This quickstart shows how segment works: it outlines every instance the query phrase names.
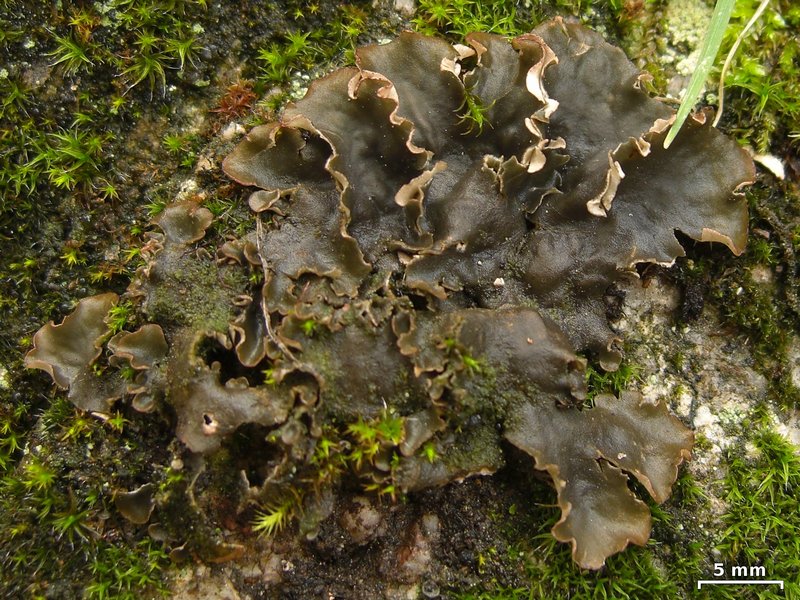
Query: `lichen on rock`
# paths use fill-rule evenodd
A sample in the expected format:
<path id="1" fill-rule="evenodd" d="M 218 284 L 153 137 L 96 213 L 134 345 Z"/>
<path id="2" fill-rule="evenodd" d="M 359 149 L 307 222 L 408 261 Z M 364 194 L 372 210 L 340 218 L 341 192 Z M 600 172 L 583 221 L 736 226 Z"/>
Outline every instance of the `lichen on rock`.
<path id="1" fill-rule="evenodd" d="M 745 244 L 748 211 L 735 190 L 753 178 L 753 163 L 736 144 L 712 128 L 702 113 L 689 121 L 668 151 L 661 146 L 674 111 L 641 90 L 641 75 L 622 53 L 590 30 L 556 19 L 512 40 L 477 32 L 455 47 L 439 39 L 406 32 L 390 44 L 357 49 L 355 67 L 342 68 L 313 83 L 305 98 L 286 108 L 279 122 L 255 127 L 223 162 L 225 174 L 255 189 L 249 200 L 257 226 L 243 238 L 224 240 L 212 251 L 197 248 L 212 220 L 210 212 L 189 201 L 173 204 L 156 222 L 163 233 L 153 235 L 147 258 L 130 291 L 154 324 L 107 342 L 114 355 L 142 373 L 136 393 L 165 398 L 176 414 L 176 435 L 191 451 L 210 455 L 243 425 L 261 427 L 272 450 L 263 457 L 263 482 L 245 482 L 245 501 L 293 497 L 305 503 L 305 524 L 325 519 L 327 502 L 318 500 L 349 473 L 362 479 L 366 488 L 393 495 L 500 469 L 504 439 L 531 456 L 534 467 L 550 474 L 563 515 L 552 533 L 573 546 L 573 557 L 582 567 L 595 569 L 630 542 L 644 544 L 650 535 L 650 510 L 627 488 L 630 474 L 659 502 L 666 500 L 693 435 L 662 405 L 651 405 L 633 391 L 586 401 L 585 354 L 595 357 L 605 369 L 615 369 L 621 360 L 620 339 L 607 322 L 607 296 L 615 283 L 636 277 L 637 263 L 671 264 L 683 251 L 675 230 L 697 240 L 721 242 L 738 255 Z M 47 370 L 61 386 L 74 385 L 77 375 L 99 356 L 104 330 L 87 329 L 80 349 L 64 360 L 57 328 L 71 328 L 91 306 L 108 302 L 101 296 L 85 300 L 63 326 L 47 326 L 38 335 L 27 365 Z M 189 317 L 180 317 L 180 297 L 189 299 Z M 71 389 L 70 398 L 81 407 L 87 404 Z"/>

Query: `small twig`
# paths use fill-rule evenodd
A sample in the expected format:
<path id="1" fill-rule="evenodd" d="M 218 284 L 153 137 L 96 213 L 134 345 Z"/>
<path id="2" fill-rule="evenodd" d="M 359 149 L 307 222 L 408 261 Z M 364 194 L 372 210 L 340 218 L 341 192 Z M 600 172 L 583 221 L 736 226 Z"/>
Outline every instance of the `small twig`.
<path id="1" fill-rule="evenodd" d="M 759 6 L 744 28 L 737 37 L 727 56 L 721 71 L 718 88 L 719 108 L 712 124 L 715 128 L 720 120 L 723 112 L 724 100 L 724 85 L 725 77 L 732 61 L 741 43 L 744 39 L 746 35 L 763 13 L 768 5 L 770 0 L 762 0 Z"/>
<path id="2" fill-rule="evenodd" d="M 295 362 L 295 357 L 285 344 L 274 334 L 271 324 L 271 318 L 264 295 L 262 292 L 260 304 L 267 334 L 271 341 L 276 344 L 283 354 L 292 361 Z M 267 281 L 268 275 L 266 262 L 263 255 L 261 243 L 262 231 L 262 223 L 259 215 L 256 215 L 256 245 L 263 272 L 264 281 Z"/>

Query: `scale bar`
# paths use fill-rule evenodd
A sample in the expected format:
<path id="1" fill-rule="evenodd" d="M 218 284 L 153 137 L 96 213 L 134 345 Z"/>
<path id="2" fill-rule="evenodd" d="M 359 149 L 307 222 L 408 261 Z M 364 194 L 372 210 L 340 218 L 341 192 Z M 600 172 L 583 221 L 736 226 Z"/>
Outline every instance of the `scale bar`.
<path id="1" fill-rule="evenodd" d="M 784 580 L 744 580 L 740 579 L 738 580 L 701 580 L 697 582 L 697 589 L 702 589 L 703 584 L 710 585 L 754 585 L 752 584 L 761 585 L 765 585 L 778 584 L 783 591 L 784 587 Z"/>

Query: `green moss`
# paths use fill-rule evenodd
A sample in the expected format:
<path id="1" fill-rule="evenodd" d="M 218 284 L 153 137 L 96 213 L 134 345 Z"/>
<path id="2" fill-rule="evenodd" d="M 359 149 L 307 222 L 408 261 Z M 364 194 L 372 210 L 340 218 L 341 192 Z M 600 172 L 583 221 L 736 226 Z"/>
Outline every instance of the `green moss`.
<path id="1" fill-rule="evenodd" d="M 338 4 L 290 2 L 288 14 L 292 17 L 284 30 L 258 49 L 256 54 L 259 66 L 257 77 L 258 87 L 263 90 L 273 86 L 287 84 L 296 73 L 310 71 L 318 65 L 328 63 L 332 66 L 352 62 L 354 49 L 363 41 L 363 35 L 369 26 L 373 30 L 382 27 L 367 11 L 355 4 Z M 286 18 L 286 8 L 275 9 L 274 19 Z"/>
<path id="2" fill-rule="evenodd" d="M 110 335 L 113 335 L 129 327 L 134 317 L 133 312 L 133 304 L 129 301 L 124 301 L 118 303 L 111 308 L 106 318 L 106 322 L 109 328 Z"/>
<path id="3" fill-rule="evenodd" d="M 603 1 L 599 0 L 557 0 L 550 2 L 540 0 L 522 3 L 509 0 L 420 0 L 412 22 L 416 31 L 430 35 L 445 35 L 459 41 L 469 33 L 477 31 L 490 32 L 510 37 L 527 33 L 537 24 L 557 14 L 577 17 L 598 27 L 614 31 L 625 18 L 625 3 L 620 0 Z"/>
<path id="4" fill-rule="evenodd" d="M 464 101 L 460 109 L 460 122 L 466 124 L 468 133 L 475 133 L 479 135 L 487 125 L 491 129 L 491 123 L 487 116 L 488 111 L 492 107 L 483 105 L 479 97 L 476 96 L 467 90 L 464 97 Z"/>
<path id="5" fill-rule="evenodd" d="M 188 169 L 194 167 L 202 140 L 199 135 L 193 134 L 167 133 L 162 139 L 162 146 L 170 155 L 180 167 Z"/>
<path id="6" fill-rule="evenodd" d="M 257 57 L 262 64 L 260 77 L 267 83 L 284 83 L 288 81 L 293 69 L 309 69 L 313 66 L 315 57 L 322 51 L 310 40 L 311 32 L 291 32 L 286 34 L 281 41 L 275 41 L 260 50 Z"/>
<path id="7" fill-rule="evenodd" d="M 185 0 L 134 2 L 127 0 L 114 0 L 101 6 L 73 6 L 67 1 L 61 12 L 50 15 L 52 23 L 30 22 L 36 17 L 24 14 L 13 3 L 4 5 L 3 20 L 9 23 L 24 23 L 34 40 L 39 35 L 46 38 L 42 50 L 50 59 L 56 75 L 66 79 L 65 89 L 74 81 L 92 80 L 93 93 L 87 93 L 86 85 L 74 86 L 77 103 L 63 113 L 50 110 L 52 99 L 43 97 L 42 90 L 31 91 L 20 72 L 6 70 L 0 80 L 0 90 L 4 99 L 0 112 L 0 215 L 11 210 L 31 210 L 24 196 L 40 190 L 43 183 L 72 192 L 77 187 L 85 197 L 97 191 L 109 195 L 106 175 L 109 171 L 107 142 L 114 118 L 133 114 L 142 108 L 137 99 L 124 100 L 116 87 L 120 81 L 127 81 L 128 89 L 147 81 L 152 89 L 184 74 L 188 62 L 193 61 L 200 46 L 198 36 L 203 30 L 195 20 L 202 3 Z M 5 53 L 24 52 L 22 35 L 6 35 L 2 41 Z"/>
<path id="8" fill-rule="evenodd" d="M 587 400 L 591 402 L 597 394 L 611 394 L 618 396 L 621 392 L 632 388 L 634 383 L 640 380 L 641 367 L 630 363 L 622 362 L 616 371 L 605 371 L 598 365 L 590 363 L 586 367 Z"/>
<path id="9" fill-rule="evenodd" d="M 216 331 L 227 332 L 228 325 L 234 318 L 234 308 L 231 302 L 230 290 L 247 289 L 247 277 L 242 269 L 221 267 L 210 260 L 197 260 L 193 257 L 179 259 L 178 264 L 171 265 L 168 284 L 156 286 L 148 300 L 147 308 L 149 317 L 155 321 L 170 322 L 203 327 Z"/>
<path id="10" fill-rule="evenodd" d="M 646 599 L 679 598 L 692 586 L 665 569 L 665 549 L 658 538 L 662 521 L 668 520 L 668 514 L 651 505 L 656 519 L 655 539 L 645 548 L 632 548 L 607 560 L 605 568 L 598 572 L 583 571 L 573 563 L 569 545 L 557 542 L 549 532 L 558 519 L 558 511 L 555 505 L 555 492 L 544 483 L 532 481 L 523 491 L 518 488 L 514 493 L 523 495 L 524 500 L 509 505 L 506 510 L 497 512 L 494 517 L 507 536 L 508 546 L 504 554 L 495 556 L 494 560 L 522 571 L 518 582 L 512 586 L 486 580 L 477 589 L 454 591 L 449 597 L 465 600 L 517 600 L 530 599 L 555 600 L 565 598 L 607 599 L 627 598 Z M 696 568 L 696 553 L 687 553 L 685 545 L 679 542 L 675 544 L 675 559 L 680 556 L 690 569 Z M 669 569 L 678 568 L 680 561 L 670 558 Z"/>
<path id="11" fill-rule="evenodd" d="M 85 589 L 86 596 L 91 599 L 103 600 L 109 598 L 121 600 L 134 600 L 140 598 L 146 589 L 160 596 L 167 597 L 167 590 L 163 583 L 163 570 L 167 563 L 167 555 L 151 540 L 142 540 L 132 547 L 100 544 L 91 559 L 89 569 L 93 575 Z"/>
<path id="12" fill-rule="evenodd" d="M 5 401 L 0 404 L 0 475 L 4 474 L 14 466 L 25 444 L 26 433 L 24 424 L 24 420 L 29 412 L 29 408 L 25 403 L 13 404 Z"/>
<path id="13" fill-rule="evenodd" d="M 782 407 L 791 408 L 797 405 L 799 393 L 791 378 L 791 360 L 789 356 L 789 349 L 792 342 L 792 323 L 797 323 L 796 318 L 777 286 L 754 282 L 750 270 L 745 267 L 725 268 L 718 276 L 711 291 L 713 301 L 719 307 L 725 321 L 734 325 L 748 336 L 756 362 L 756 368 L 767 377 L 772 398 Z M 707 265 L 712 273 L 720 271 L 718 267 Z M 752 260 L 759 260 L 756 253 Z"/>
<path id="14" fill-rule="evenodd" d="M 446 452 L 442 452 L 441 458 L 447 465 L 456 469 L 463 469 L 467 471 L 475 471 L 477 465 L 484 465 L 497 467 L 505 463 L 498 433 L 494 426 L 494 422 L 487 419 L 475 418 L 472 421 L 464 424 L 456 441 L 452 446 L 447 447 Z"/>
<path id="15" fill-rule="evenodd" d="M 118 517 L 109 519 L 113 488 L 129 486 L 134 477 L 146 476 L 147 464 L 154 457 L 142 453 L 120 427 L 113 427 L 76 410 L 64 399 L 56 402 L 43 416 L 41 429 L 32 433 L 37 445 L 14 469 L 7 469 L 0 481 L 0 565 L 4 574 L 2 582 L 4 591 L 13 597 L 112 598 L 132 599 L 164 592 L 161 573 L 166 563 L 166 555 L 160 547 L 146 539 L 144 528 L 128 532 L 130 544 L 102 535 L 112 527 L 120 528 Z"/>
<path id="16" fill-rule="evenodd" d="M 166 84 L 166 69 L 174 69 L 182 73 L 188 62 L 194 62 L 201 46 L 197 36 L 203 30 L 191 22 L 192 17 L 205 7 L 205 3 L 192 0 L 150 0 L 138 3 L 127 0 L 115 0 L 97 7 L 83 6 L 72 11 L 71 16 L 61 27 L 70 33 L 62 37 L 55 33 L 56 48 L 50 54 L 56 58 L 56 64 L 64 64 L 67 75 L 90 65 L 110 65 L 116 68 L 131 88 L 146 81 L 152 90 L 157 83 Z M 133 50 L 123 55 L 114 54 L 121 46 Z"/>
<path id="17" fill-rule="evenodd" d="M 732 566 L 764 566 L 767 579 L 784 579 L 785 592 L 765 587 L 719 587 L 703 591 L 702 597 L 723 598 L 792 598 L 797 596 L 800 565 L 797 532 L 800 528 L 800 517 L 796 509 L 796 496 L 800 478 L 800 458 L 792 444 L 768 427 L 767 411 L 755 411 L 749 432 L 724 458 L 727 473 L 718 491 L 726 506 L 722 530 L 702 532 L 692 518 L 709 510 L 707 494 L 687 471 L 683 471 L 676 482 L 671 500 L 663 507 L 650 504 L 654 519 L 653 537 L 645 548 L 633 548 L 610 558 L 601 572 L 583 572 L 571 562 L 569 547 L 555 541 L 549 533 L 558 516 L 554 503 L 556 493 L 542 484 L 531 484 L 530 489 L 513 491 L 507 511 L 498 511 L 495 518 L 507 537 L 510 549 L 505 556 L 497 556 L 493 560 L 517 565 L 521 558 L 524 575 L 519 583 L 511 587 L 486 580 L 478 589 L 454 592 L 451 597 L 465 600 L 590 598 L 594 599 L 623 598 L 651 599 L 695 597 L 697 580 L 714 578 L 714 564 L 723 563 L 728 573 Z M 514 493 L 523 495 L 525 501 L 515 502 Z M 755 452 L 744 452 L 749 443 Z"/>
<path id="18" fill-rule="evenodd" d="M 787 583 L 787 598 L 800 593 L 800 542 L 796 534 L 800 527 L 800 515 L 797 510 L 797 495 L 800 488 L 800 460 L 795 449 L 785 438 L 764 426 L 747 436 L 756 448 L 756 456 L 744 456 L 740 449 L 729 452 L 727 459 L 729 472 L 725 480 L 725 498 L 729 507 L 723 518 L 725 529 L 718 544 L 726 563 L 740 565 L 763 565 L 770 578 L 785 579 Z"/>
<path id="19" fill-rule="evenodd" d="M 492 0 L 480 2 L 473 0 L 420 0 L 417 13 L 413 21 L 417 31 L 430 35 L 445 33 L 454 35 L 462 38 L 467 34 L 474 31 L 487 31 L 507 36 L 518 35 L 531 29 L 531 24 L 517 8 L 519 3 L 507 0 Z"/>
<path id="20" fill-rule="evenodd" d="M 734 262 L 721 250 L 698 244 L 690 248 L 692 260 L 680 263 L 674 272 L 681 283 L 707 290 L 706 297 L 719 312 L 725 325 L 743 334 L 754 359 L 754 366 L 767 380 L 770 399 L 781 408 L 790 409 L 800 405 L 800 389 L 792 382 L 791 346 L 794 342 L 793 332 L 800 329 L 800 307 L 798 303 L 798 267 L 793 242 L 793 230 L 800 217 L 798 206 L 799 191 L 789 182 L 770 184 L 758 182 L 746 192 L 750 207 L 751 233 L 744 256 Z"/>
<path id="21" fill-rule="evenodd" d="M 366 493 L 398 500 L 400 492 L 397 483 L 397 471 L 402 462 L 399 446 L 405 437 L 405 418 L 390 410 L 385 410 L 378 416 L 368 419 L 360 417 L 352 422 L 324 426 L 321 436 L 316 439 L 311 460 L 287 481 L 268 486 L 251 523 L 253 531 L 268 536 L 274 535 L 290 523 L 302 516 L 304 500 L 319 494 L 324 490 L 348 483 Z"/>
<path id="22" fill-rule="evenodd" d="M 300 504 L 299 498 L 291 495 L 280 502 L 274 503 L 263 503 L 260 509 L 256 514 L 252 524 L 253 531 L 267 536 L 271 536 L 281 530 L 291 521 L 296 517 Z"/>
<path id="23" fill-rule="evenodd" d="M 780 0 L 770 3 L 755 28 L 743 40 L 725 80 L 727 108 L 736 115 L 733 125 L 740 138 L 754 147 L 760 152 L 769 152 L 773 142 L 786 133 L 800 130 L 800 49 L 797 43 L 796 32 L 800 24 L 800 8 L 789 0 Z M 726 53 L 760 4 L 758 0 L 743 0 L 736 2 L 731 21 L 722 50 Z"/>

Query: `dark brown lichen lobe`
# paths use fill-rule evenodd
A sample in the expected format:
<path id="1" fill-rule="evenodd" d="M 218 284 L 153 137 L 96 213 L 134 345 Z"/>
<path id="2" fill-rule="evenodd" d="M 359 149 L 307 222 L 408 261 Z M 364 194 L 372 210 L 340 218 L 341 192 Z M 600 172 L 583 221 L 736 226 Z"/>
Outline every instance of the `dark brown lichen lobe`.
<path id="1" fill-rule="evenodd" d="M 106 320 L 110 310 L 117 304 L 119 297 L 112 292 L 82 299 L 74 311 L 59 324 L 51 323 L 41 328 L 34 336 L 34 347 L 25 357 L 25 367 L 45 370 L 58 386 L 69 389 L 68 398 L 81 409 L 104 413 L 108 412 L 111 404 L 126 394 L 131 394 L 142 409 L 148 405 L 143 398 L 149 397 L 153 374 L 150 369 L 166 355 L 167 346 L 162 329 L 156 324 L 146 324 L 133 333 L 122 331 L 109 340 L 110 328 Z M 137 375 L 130 381 L 126 381 L 117 373 L 103 378 L 96 375 L 93 368 L 103 351 L 105 345 L 109 351 L 108 363 L 113 366 L 130 366 Z"/>
<path id="2" fill-rule="evenodd" d="M 633 392 L 596 398 L 593 408 L 584 408 L 586 352 L 612 370 L 620 361 L 619 338 L 607 322 L 605 296 L 615 283 L 634 276 L 637 262 L 672 263 L 682 252 L 675 230 L 701 241 L 720 241 L 739 254 L 746 238 L 747 206 L 734 192 L 753 177 L 752 161 L 730 140 L 709 126 L 701 113 L 689 121 L 668 151 L 661 145 L 673 111 L 641 90 L 639 73 L 624 56 L 595 33 L 557 18 L 514 40 L 476 32 L 455 48 L 441 40 L 405 32 L 393 43 L 356 50 L 356 66 L 338 70 L 312 84 L 305 98 L 286 108 L 279 122 L 255 127 L 224 161 L 224 172 L 240 183 L 257 188 L 249 199 L 258 227 L 244 238 L 220 243 L 215 256 L 193 249 L 211 223 L 210 213 L 192 202 L 175 203 L 159 218 L 147 262 L 131 288 L 146 314 L 163 324 L 168 355 L 151 326 L 109 342 L 109 348 L 141 373 L 142 389 L 164 394 L 177 414 L 177 437 L 194 452 L 211 453 L 243 424 L 262 427 L 275 449 L 262 469 L 271 474 L 255 494 L 302 484 L 323 461 L 318 450 L 343 423 L 401 424 L 371 461 L 357 461 L 360 477 L 410 491 L 500 468 L 503 438 L 532 456 L 536 467 L 551 474 L 563 516 L 552 533 L 573 545 L 574 559 L 585 568 L 599 568 L 608 555 L 649 538 L 650 510 L 627 489 L 628 474 L 636 477 L 659 503 L 668 497 L 679 463 L 690 455 L 691 433 L 661 405 L 650 405 Z M 62 367 L 44 367 L 59 341 L 37 343 L 28 365 L 48 370 L 59 385 L 68 385 L 97 356 L 99 331 L 90 330 L 79 352 Z M 190 299 L 189 318 L 164 307 L 182 297 Z M 76 314 L 107 300 L 85 299 Z M 134 357 L 126 344 L 138 339 L 142 348 Z M 203 307 L 204 285 L 216 286 Z"/>
<path id="3" fill-rule="evenodd" d="M 70 387 L 76 380 L 101 354 L 102 340 L 109 330 L 104 320 L 109 311 L 118 302 L 118 296 L 112 293 L 108 293 L 81 300 L 73 312 L 57 325 L 53 322 L 41 328 L 34 336 L 33 342 L 34 348 L 25 356 L 25 365 L 29 368 L 38 368 L 46 371 L 58 386 L 65 389 Z"/>
<path id="4" fill-rule="evenodd" d="M 606 322 L 604 297 L 611 284 L 632 276 L 639 262 L 670 264 L 684 252 L 674 234 L 677 229 L 695 239 L 721 241 L 738 254 L 743 248 L 747 224 L 746 204 L 733 192 L 753 178 L 752 162 L 734 143 L 708 126 L 702 113 L 690 120 L 669 152 L 661 146 L 674 111 L 641 91 L 641 75 L 620 51 L 580 26 L 554 20 L 511 42 L 490 34 L 468 35 L 467 46 L 451 47 L 441 41 L 407 33 L 390 44 L 357 50 L 355 68 L 340 70 L 314 84 L 305 98 L 287 109 L 280 123 L 256 131 L 225 160 L 225 171 L 240 182 L 298 196 L 297 210 L 289 203 L 285 215 L 296 219 L 264 235 L 261 248 L 270 247 L 283 227 L 291 227 L 293 256 L 306 249 L 305 271 L 326 279 L 335 269 L 318 263 L 337 254 L 318 250 L 320 232 L 364 261 L 339 260 L 349 288 L 339 293 L 351 298 L 370 272 L 387 272 L 385 295 L 420 298 L 427 309 L 397 313 L 395 331 L 402 354 L 410 359 L 435 404 L 447 400 L 464 403 L 473 390 L 464 364 L 492 366 L 498 388 L 530 384 L 529 400 L 491 408 L 505 420 L 507 438 L 533 455 L 555 481 L 564 515 L 555 532 L 558 538 L 573 541 L 577 561 L 594 569 L 629 541 L 643 544 L 649 534 L 649 511 L 627 491 L 623 471 L 636 475 L 660 502 L 667 496 L 678 463 L 687 456 L 691 436 L 663 409 L 649 409 L 632 393 L 616 401 L 630 419 L 621 426 L 609 412 L 610 400 L 602 398 L 593 410 L 579 411 L 583 366 L 573 349 L 594 352 L 608 369 L 618 364 L 617 337 Z M 326 141 L 328 179 L 320 178 L 320 161 L 310 177 L 286 183 L 281 174 L 299 170 L 301 139 Z M 305 301 L 284 284 L 280 302 L 267 303 L 290 315 Z M 297 275 L 269 263 L 281 254 L 266 251 L 267 279 Z M 655 441 L 651 460 L 644 460 L 640 449 L 650 434 Z M 541 434 L 575 428 L 571 435 L 544 440 Z M 308 203 L 330 210 L 325 216 L 311 216 Z M 606 514 L 589 514 L 596 505 L 616 506 Z M 591 440 L 613 439 L 604 451 L 596 448 Z"/>

